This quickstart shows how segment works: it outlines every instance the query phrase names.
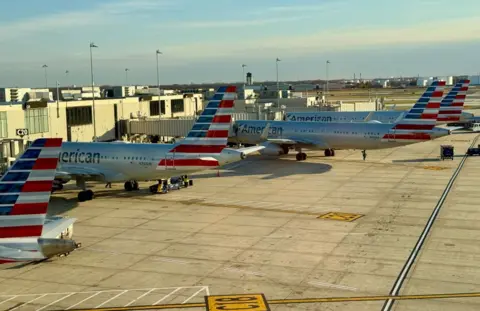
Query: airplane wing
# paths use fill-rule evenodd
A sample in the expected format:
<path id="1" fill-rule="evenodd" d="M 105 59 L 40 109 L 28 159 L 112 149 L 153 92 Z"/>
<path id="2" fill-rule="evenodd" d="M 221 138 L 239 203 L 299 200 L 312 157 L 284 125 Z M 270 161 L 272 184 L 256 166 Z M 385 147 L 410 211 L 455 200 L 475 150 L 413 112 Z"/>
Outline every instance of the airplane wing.
<path id="1" fill-rule="evenodd" d="M 124 175 L 117 172 L 113 172 L 108 170 L 99 170 L 94 168 L 82 166 L 74 165 L 62 166 L 56 170 L 55 176 L 56 178 L 67 179 L 72 179 L 76 177 L 82 177 L 89 180 L 106 181 L 110 181 L 123 180 L 125 179 Z"/>
<path id="2" fill-rule="evenodd" d="M 61 234 L 63 232 L 77 220 L 76 218 L 72 218 L 52 217 L 48 217 L 45 221 L 45 223 L 42 232 L 42 238 L 58 238 Z"/>
<path id="3" fill-rule="evenodd" d="M 280 145 L 298 145 L 306 148 L 310 147 L 314 147 L 316 149 L 330 149 L 329 145 L 319 138 L 294 137 L 289 137 L 291 138 L 287 138 L 283 139 L 284 138 L 278 139 L 279 138 L 268 139 L 267 142 Z"/>

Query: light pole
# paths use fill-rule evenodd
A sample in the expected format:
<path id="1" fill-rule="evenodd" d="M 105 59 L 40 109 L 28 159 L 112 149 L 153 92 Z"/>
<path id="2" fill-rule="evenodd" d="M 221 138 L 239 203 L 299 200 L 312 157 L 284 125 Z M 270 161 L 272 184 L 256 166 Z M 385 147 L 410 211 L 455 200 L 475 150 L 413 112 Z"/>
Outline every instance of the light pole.
<path id="1" fill-rule="evenodd" d="M 125 74 L 126 82 L 126 86 L 128 86 L 128 73 L 129 69 L 127 68 L 125 68 Z"/>
<path id="2" fill-rule="evenodd" d="M 67 89 L 69 89 L 69 70 L 66 70 L 65 73 L 66 77 L 66 81 Z"/>
<path id="3" fill-rule="evenodd" d="M 330 62 L 328 59 L 326 62 L 326 90 L 325 99 L 328 104 L 328 100 L 329 84 L 329 66 Z"/>
<path id="4" fill-rule="evenodd" d="M 60 87 L 59 81 L 56 81 L 56 89 L 57 105 L 57 118 L 61 117 L 60 116 L 59 110 L 60 112 L 59 104 L 60 98 L 60 94 L 59 85 Z"/>
<path id="5" fill-rule="evenodd" d="M 91 74 L 91 78 L 92 98 L 92 102 L 93 110 L 92 108 L 93 114 L 93 121 L 94 137 L 94 141 L 98 140 L 97 139 L 96 130 L 95 110 L 95 101 L 94 82 L 94 78 L 93 63 L 92 48 L 98 48 L 92 41 L 90 44 L 90 60 Z"/>
<path id="6" fill-rule="evenodd" d="M 278 63 L 281 61 L 277 56 L 276 61 L 276 72 L 277 88 L 277 108 L 279 108 L 280 107 L 279 102 L 280 97 L 279 90 L 279 74 Z"/>
<path id="7" fill-rule="evenodd" d="M 159 69 L 159 61 L 158 57 L 160 54 L 164 54 L 158 49 L 156 51 L 156 60 L 157 78 L 157 83 L 159 94 L 158 104 L 159 106 L 159 120 L 161 117 L 161 91 L 160 86 Z"/>
<path id="8" fill-rule="evenodd" d="M 242 71 L 243 81 L 242 79 L 243 83 L 243 89 L 245 95 L 245 83 L 246 79 L 245 74 L 245 67 L 247 67 L 247 65 L 246 64 L 242 64 Z"/>
<path id="9" fill-rule="evenodd" d="M 44 68 L 45 85 L 45 86 L 48 90 L 48 83 L 47 70 L 48 66 L 45 64 L 41 67 Z"/>

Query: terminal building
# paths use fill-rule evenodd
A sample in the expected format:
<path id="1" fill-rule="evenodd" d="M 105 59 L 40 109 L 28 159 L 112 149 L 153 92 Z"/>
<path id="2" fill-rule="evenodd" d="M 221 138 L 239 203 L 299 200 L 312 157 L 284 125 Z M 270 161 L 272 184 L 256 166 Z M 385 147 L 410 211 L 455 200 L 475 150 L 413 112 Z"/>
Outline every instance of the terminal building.
<path id="1" fill-rule="evenodd" d="M 22 138 L 29 141 L 42 137 L 61 137 L 66 141 L 92 141 L 94 137 L 94 123 L 98 141 L 111 141 L 120 139 L 119 121 L 129 119 L 152 119 L 159 118 L 160 113 L 162 119 L 191 117 L 197 115 L 203 108 L 203 94 L 171 94 L 161 95 L 161 102 L 159 106 L 159 96 L 149 94 L 145 92 L 131 96 L 106 97 L 101 95 L 107 93 L 97 88 L 85 87 L 78 89 L 64 89 L 57 92 L 51 90 L 41 90 L 4 88 L 0 90 L 0 139 L 15 139 Z M 18 133 L 29 133 L 23 137 L 19 137 Z M 24 129 L 28 130 L 24 132 L 16 131 Z M 127 86 L 127 93 L 131 93 Z M 58 92 L 60 98 L 56 100 Z"/>

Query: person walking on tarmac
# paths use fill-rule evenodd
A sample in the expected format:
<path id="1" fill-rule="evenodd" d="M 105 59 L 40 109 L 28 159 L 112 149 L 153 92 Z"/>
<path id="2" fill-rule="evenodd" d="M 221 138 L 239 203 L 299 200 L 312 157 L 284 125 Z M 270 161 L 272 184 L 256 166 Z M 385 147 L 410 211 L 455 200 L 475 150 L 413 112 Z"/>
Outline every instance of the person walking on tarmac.
<path id="1" fill-rule="evenodd" d="M 362 155 L 364 162 L 366 159 L 366 155 L 367 157 L 366 150 L 362 150 Z"/>

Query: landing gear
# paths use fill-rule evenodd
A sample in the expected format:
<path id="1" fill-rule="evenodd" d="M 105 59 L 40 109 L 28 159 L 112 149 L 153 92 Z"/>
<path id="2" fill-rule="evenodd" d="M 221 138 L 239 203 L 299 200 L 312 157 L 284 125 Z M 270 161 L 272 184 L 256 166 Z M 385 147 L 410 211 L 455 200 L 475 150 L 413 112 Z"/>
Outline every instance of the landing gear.
<path id="1" fill-rule="evenodd" d="M 133 180 L 125 182 L 124 187 L 126 191 L 130 191 L 139 190 L 139 185 L 137 181 Z"/>
<path id="2" fill-rule="evenodd" d="M 92 200 L 94 196 L 94 194 L 92 190 L 85 190 L 78 193 L 78 201 L 80 202 L 89 201 L 87 200 Z"/>
<path id="3" fill-rule="evenodd" d="M 296 154 L 296 160 L 299 161 L 303 161 L 307 159 L 307 157 L 306 153 L 300 152 Z"/>
<path id="4" fill-rule="evenodd" d="M 287 146 L 282 146 L 283 152 L 283 154 L 287 155 L 289 152 L 289 147 Z"/>
<path id="5" fill-rule="evenodd" d="M 325 157 L 335 156 L 335 151 L 332 149 L 326 149 L 324 152 Z"/>
<path id="6" fill-rule="evenodd" d="M 80 177 L 76 179 L 76 184 L 78 188 L 83 189 L 83 190 L 78 193 L 78 201 L 81 202 L 92 200 L 94 196 L 94 192 L 91 190 L 87 190 L 86 187 L 85 179 Z"/>

